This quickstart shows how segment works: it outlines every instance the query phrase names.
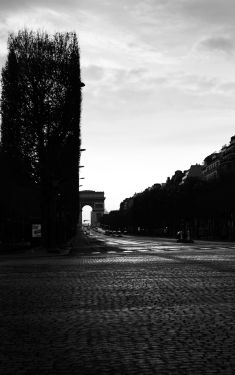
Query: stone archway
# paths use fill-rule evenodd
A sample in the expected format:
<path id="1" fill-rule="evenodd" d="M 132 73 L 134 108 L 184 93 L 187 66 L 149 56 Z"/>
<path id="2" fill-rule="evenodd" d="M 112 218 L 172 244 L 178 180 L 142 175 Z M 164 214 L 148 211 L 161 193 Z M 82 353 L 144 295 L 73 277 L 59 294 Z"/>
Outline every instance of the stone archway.
<path id="1" fill-rule="evenodd" d="M 92 208 L 91 219 L 91 226 L 99 226 L 101 217 L 104 215 L 104 202 L 105 198 L 104 196 L 104 192 L 98 192 L 90 190 L 79 191 L 80 206 L 79 221 L 80 227 L 82 224 L 82 211 L 83 207 L 87 205 L 91 207 Z"/>

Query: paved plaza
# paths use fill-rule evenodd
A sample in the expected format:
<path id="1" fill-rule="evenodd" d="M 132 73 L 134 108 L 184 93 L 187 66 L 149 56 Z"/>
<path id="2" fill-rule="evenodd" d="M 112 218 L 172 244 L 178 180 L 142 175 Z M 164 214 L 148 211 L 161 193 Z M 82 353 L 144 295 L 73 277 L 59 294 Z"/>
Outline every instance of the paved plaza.
<path id="1" fill-rule="evenodd" d="M 19 255 L 0 257 L 0 290 L 1 308 L 0 315 L 1 325 L 0 358 L 3 375 L 18 374 L 80 374 L 131 374 L 192 374 L 196 375 L 215 374 L 231 375 L 235 373 L 234 288 L 235 244 L 207 244 L 202 243 L 185 246 L 166 241 L 146 239 L 136 239 L 125 237 L 118 239 L 93 236 L 79 250 L 75 245 L 70 252 L 59 254 L 30 253 Z"/>

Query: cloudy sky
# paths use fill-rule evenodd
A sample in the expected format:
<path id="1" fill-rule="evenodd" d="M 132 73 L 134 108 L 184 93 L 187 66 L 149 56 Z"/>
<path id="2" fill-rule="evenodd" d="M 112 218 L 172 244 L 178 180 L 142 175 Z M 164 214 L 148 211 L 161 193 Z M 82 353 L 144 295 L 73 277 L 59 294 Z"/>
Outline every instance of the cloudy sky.
<path id="1" fill-rule="evenodd" d="M 82 146 L 87 149 L 82 156 L 83 189 L 88 189 L 106 192 L 106 210 L 118 209 L 122 200 L 158 182 L 165 182 L 168 176 L 172 176 L 177 169 L 186 170 L 192 164 L 201 163 L 207 155 L 220 149 L 235 133 L 235 0 L 59 0 L 0 0 L 0 66 L 4 64 L 7 51 L 7 37 L 9 32 L 24 28 L 45 30 L 51 33 L 58 31 L 76 31 L 79 39 L 81 58 L 82 79 L 86 85 L 83 91 L 82 118 Z"/>

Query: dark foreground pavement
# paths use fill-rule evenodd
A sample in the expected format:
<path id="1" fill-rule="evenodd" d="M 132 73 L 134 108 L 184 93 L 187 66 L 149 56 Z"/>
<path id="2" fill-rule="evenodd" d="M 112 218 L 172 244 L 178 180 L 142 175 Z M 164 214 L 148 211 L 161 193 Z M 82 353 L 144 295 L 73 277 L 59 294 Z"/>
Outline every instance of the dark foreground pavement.
<path id="1" fill-rule="evenodd" d="M 234 349 L 235 345 L 234 318 L 234 255 L 230 252 L 226 262 L 227 252 L 209 251 L 197 258 L 194 249 L 185 257 L 186 250 L 181 248 L 173 253 L 109 253 L 93 254 L 96 245 L 82 243 L 82 256 L 76 248 L 68 255 L 27 254 L 23 256 L 9 258 L 0 257 L 0 299 L 1 303 L 0 320 L 0 367 L 3 374 L 53 374 L 144 374 L 221 374 L 226 375 L 235 373 Z"/>

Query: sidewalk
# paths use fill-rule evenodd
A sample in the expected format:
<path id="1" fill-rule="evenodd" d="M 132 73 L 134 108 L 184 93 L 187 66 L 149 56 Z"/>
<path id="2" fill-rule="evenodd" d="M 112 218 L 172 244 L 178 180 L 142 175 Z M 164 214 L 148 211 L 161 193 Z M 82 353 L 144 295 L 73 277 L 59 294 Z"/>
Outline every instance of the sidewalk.
<path id="1" fill-rule="evenodd" d="M 86 237 L 84 235 L 80 230 L 77 233 L 67 244 L 57 248 L 54 250 L 47 250 L 45 247 L 41 246 L 30 248 L 13 249 L 9 249 L 9 251 L 5 249 L 2 252 L 0 248 L 0 258 L 13 258 L 42 257 L 46 257 L 65 256 L 77 254 L 81 251 L 90 251 L 92 247 L 92 241 Z"/>

